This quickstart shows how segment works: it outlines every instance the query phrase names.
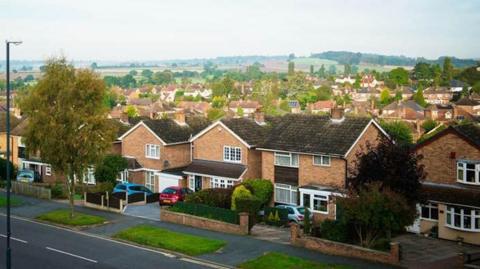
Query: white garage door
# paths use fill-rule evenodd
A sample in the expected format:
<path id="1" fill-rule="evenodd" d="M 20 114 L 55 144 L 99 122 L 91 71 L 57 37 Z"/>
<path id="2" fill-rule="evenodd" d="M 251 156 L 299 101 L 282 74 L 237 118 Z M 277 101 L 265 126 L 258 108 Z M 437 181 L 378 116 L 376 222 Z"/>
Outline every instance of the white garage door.
<path id="1" fill-rule="evenodd" d="M 165 188 L 173 186 L 178 186 L 179 184 L 179 180 L 175 178 L 170 177 L 160 174 L 160 175 L 158 178 L 158 183 L 159 181 L 158 188 L 158 192 L 162 192 Z"/>

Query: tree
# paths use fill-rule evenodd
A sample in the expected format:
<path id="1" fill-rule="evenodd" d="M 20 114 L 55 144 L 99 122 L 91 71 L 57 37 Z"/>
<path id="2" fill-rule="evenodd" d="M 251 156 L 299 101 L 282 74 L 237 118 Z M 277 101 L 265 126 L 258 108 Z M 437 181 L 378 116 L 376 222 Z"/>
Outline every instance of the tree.
<path id="1" fill-rule="evenodd" d="M 132 70 L 128 73 L 132 76 L 134 76 L 138 75 L 138 72 L 136 70 Z"/>
<path id="2" fill-rule="evenodd" d="M 294 75 L 295 71 L 295 63 L 293 61 L 289 61 L 288 64 L 288 75 L 290 76 Z"/>
<path id="3" fill-rule="evenodd" d="M 382 139 L 377 145 L 367 144 L 364 153 L 359 152 L 353 166 L 350 170 L 350 175 L 348 179 L 348 186 L 357 192 L 361 191 L 363 186 L 372 183 L 379 182 L 381 190 L 387 189 L 400 194 L 406 198 L 410 206 L 415 207 L 415 204 L 420 201 L 420 181 L 424 179 L 425 175 L 423 170 L 423 166 L 418 164 L 418 160 L 420 160 L 422 156 L 417 156 L 409 147 L 398 143 L 393 143 L 387 139 Z"/>
<path id="4" fill-rule="evenodd" d="M 221 118 L 225 115 L 225 112 L 221 109 L 216 108 L 212 108 L 207 111 L 207 116 L 208 120 L 212 121 L 217 120 Z"/>
<path id="5" fill-rule="evenodd" d="M 390 94 L 390 90 L 389 92 L 388 88 L 385 88 L 381 91 L 380 96 L 380 101 L 382 105 L 386 105 L 390 103 L 392 99 L 391 100 Z"/>
<path id="6" fill-rule="evenodd" d="M 427 133 L 434 129 L 434 128 L 438 126 L 438 122 L 435 122 L 437 121 L 431 119 L 427 119 L 427 120 L 423 122 L 421 126 L 425 131 L 425 133 Z"/>
<path id="7" fill-rule="evenodd" d="M 136 107 L 132 105 L 128 105 L 125 109 L 125 112 L 129 118 L 133 118 L 138 116 L 138 112 Z"/>
<path id="8" fill-rule="evenodd" d="M 102 104 L 106 93 L 104 83 L 99 75 L 88 69 L 75 70 L 74 65 L 68 64 L 65 58 L 54 58 L 47 61 L 44 75 L 32 89 L 19 102 L 22 111 L 28 120 L 23 139 L 29 153 L 39 153 L 42 161 L 49 163 L 58 174 L 65 175 L 67 179 L 66 183 L 70 200 L 71 219 L 74 215 L 75 176 L 84 175 L 88 167 L 98 162 L 106 151 L 111 148 L 111 143 L 115 140 L 116 132 L 112 122 L 106 118 L 108 111 Z"/>
<path id="9" fill-rule="evenodd" d="M 215 108 L 222 108 L 226 105 L 227 99 L 223 96 L 214 96 L 212 100 L 212 107 Z"/>
<path id="10" fill-rule="evenodd" d="M 447 57 L 444 60 L 442 74 L 441 76 L 442 80 L 442 85 L 447 86 L 449 85 L 453 77 L 453 73 L 454 69 L 453 65 L 451 61 L 451 58 Z"/>
<path id="11" fill-rule="evenodd" d="M 244 117 L 244 111 L 242 107 L 240 106 L 238 106 L 236 112 L 237 116 L 240 117 Z"/>
<path id="12" fill-rule="evenodd" d="M 312 65 L 310 65 L 310 75 L 313 75 L 314 73 L 314 66 Z"/>
<path id="13" fill-rule="evenodd" d="M 318 71 L 318 75 L 320 78 L 324 78 L 326 76 L 326 72 L 324 64 L 323 63 Z"/>
<path id="14" fill-rule="evenodd" d="M 405 145 L 411 145 L 413 142 L 413 137 L 411 129 L 408 126 L 405 122 L 399 121 L 394 121 L 392 122 L 381 122 L 381 125 L 384 130 L 391 136 L 394 141 L 400 144 Z"/>
<path id="15" fill-rule="evenodd" d="M 128 164 L 127 160 L 120 155 L 114 154 L 107 154 L 103 159 L 95 168 L 95 177 L 98 182 L 109 182 L 115 184 L 117 178 L 119 173 L 123 171 L 127 168 Z"/>
<path id="16" fill-rule="evenodd" d="M 6 172 L 7 164 L 7 160 L 3 158 L 0 158 L 0 179 L 4 181 L 7 180 Z M 11 161 L 8 161 L 10 172 L 10 179 L 14 180 L 16 177 L 16 172 L 15 167 Z"/>
<path id="17" fill-rule="evenodd" d="M 399 67 L 394 69 L 389 72 L 389 79 L 395 86 L 408 85 L 409 77 L 408 71 L 403 68 Z"/>
<path id="18" fill-rule="evenodd" d="M 351 74 L 352 70 L 351 71 L 351 66 L 349 64 L 345 64 L 344 67 L 344 76 L 347 76 Z"/>
<path id="19" fill-rule="evenodd" d="M 337 69 L 336 71 L 336 66 L 334 65 L 329 65 L 329 69 L 328 71 L 329 75 L 336 75 Z"/>
<path id="20" fill-rule="evenodd" d="M 148 69 L 143 69 L 145 70 L 142 70 L 141 74 L 143 77 L 150 78 L 152 77 L 153 73 L 152 71 Z"/>
<path id="21" fill-rule="evenodd" d="M 417 89 L 416 93 L 413 96 L 413 100 L 419 105 L 423 107 L 425 107 L 427 106 L 427 102 L 426 102 L 424 97 L 423 94 L 423 89 L 420 85 Z"/>
<path id="22" fill-rule="evenodd" d="M 92 70 L 94 70 L 98 68 L 98 66 L 96 62 L 93 62 L 90 66 Z"/>

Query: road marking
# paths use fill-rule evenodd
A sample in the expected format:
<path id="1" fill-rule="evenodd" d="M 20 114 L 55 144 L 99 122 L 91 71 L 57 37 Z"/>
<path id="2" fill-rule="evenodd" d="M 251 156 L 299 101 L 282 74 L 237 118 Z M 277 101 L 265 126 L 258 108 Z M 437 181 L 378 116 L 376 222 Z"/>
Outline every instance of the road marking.
<path id="1" fill-rule="evenodd" d="M 10 237 L 12 240 L 20 242 L 25 244 L 29 243 L 27 241 L 13 237 Z M 7 238 L 7 236 L 3 234 L 0 234 L 0 238 L 1 237 Z"/>
<path id="2" fill-rule="evenodd" d="M 181 258 L 178 260 L 181 260 L 187 262 L 196 264 L 201 265 L 212 268 L 219 269 L 225 269 L 230 267 L 227 267 L 210 263 L 207 263 L 199 260 L 188 258 Z"/>
<path id="3" fill-rule="evenodd" d="M 84 257 L 67 252 L 59 250 L 54 248 L 48 247 L 46 247 L 46 249 L 63 254 L 71 256 L 77 258 L 81 259 L 94 263 L 99 263 L 95 260 L 89 259 Z"/>

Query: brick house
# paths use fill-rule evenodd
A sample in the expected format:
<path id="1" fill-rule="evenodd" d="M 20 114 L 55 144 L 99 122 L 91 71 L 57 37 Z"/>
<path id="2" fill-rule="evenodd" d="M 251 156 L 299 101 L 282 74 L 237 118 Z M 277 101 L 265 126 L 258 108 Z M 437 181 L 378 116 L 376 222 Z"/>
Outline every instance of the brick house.
<path id="1" fill-rule="evenodd" d="M 374 120 L 360 117 L 344 117 L 341 109 L 332 109 L 332 116 L 304 115 L 288 115 L 275 119 L 266 141 L 258 148 L 262 153 L 262 178 L 271 180 L 274 185 L 274 203 L 298 205 L 302 205 L 310 209 L 314 214 L 314 219 L 318 221 L 327 218 L 334 219 L 336 215 L 335 196 L 340 195 L 345 188 L 349 170 L 354 167 L 358 152 L 362 152 L 368 143 L 375 145 L 381 137 L 388 136 Z"/>
<path id="2" fill-rule="evenodd" d="M 314 103 L 308 104 L 308 110 L 312 113 L 330 113 L 332 108 L 334 108 L 335 104 L 336 103 L 332 100 L 321 100 Z"/>
<path id="3" fill-rule="evenodd" d="M 453 93 L 446 87 L 441 87 L 437 88 L 433 87 L 429 87 L 423 91 L 423 94 L 426 102 L 430 104 L 439 104 L 444 105 L 448 104 L 453 97 Z"/>
<path id="4" fill-rule="evenodd" d="M 408 100 L 406 101 L 402 101 L 394 102 L 386 106 L 382 109 L 380 117 L 385 118 L 389 118 L 409 120 L 420 120 L 424 118 L 424 109 L 413 100 Z"/>
<path id="5" fill-rule="evenodd" d="M 257 145 L 262 142 L 265 137 L 267 129 L 261 113 L 256 113 L 256 120 L 244 118 L 222 119 L 212 124 L 191 139 L 193 155 L 192 161 L 183 172 L 189 176 L 188 187 L 195 191 L 213 187 L 228 188 L 239 183 L 244 179 L 261 178 L 261 152 L 256 149 Z"/>
<path id="6" fill-rule="evenodd" d="M 145 185 L 148 188 L 155 192 L 160 192 L 165 188 L 169 186 L 184 186 L 186 183 L 185 175 L 181 172 L 183 168 L 189 164 L 191 160 L 191 151 L 189 139 L 198 131 L 202 129 L 206 125 L 190 126 L 185 120 L 185 115 L 182 113 L 177 113 L 174 119 L 143 120 L 139 122 L 129 130 L 119 137 L 121 141 L 121 152 L 123 157 L 127 158 L 129 165 L 128 169 L 122 177 L 122 180 Z"/>
<path id="7" fill-rule="evenodd" d="M 427 175 L 421 186 L 426 198 L 425 204 L 419 206 L 419 219 L 410 227 L 410 231 L 418 233 L 429 233 L 433 227 L 438 227 L 438 237 L 451 240 L 458 240 L 469 243 L 480 245 L 480 125 L 473 123 L 461 125 L 451 126 L 419 144 L 415 148 L 416 153 L 423 156 L 420 162 L 422 164 Z"/>

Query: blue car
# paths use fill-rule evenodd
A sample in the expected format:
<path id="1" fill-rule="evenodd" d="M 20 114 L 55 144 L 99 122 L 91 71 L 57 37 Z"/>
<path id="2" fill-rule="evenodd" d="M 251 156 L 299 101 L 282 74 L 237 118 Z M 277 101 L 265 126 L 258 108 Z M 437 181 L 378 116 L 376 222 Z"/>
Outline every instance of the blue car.
<path id="1" fill-rule="evenodd" d="M 148 195 L 153 194 L 153 192 L 149 189 L 144 186 L 139 184 L 127 183 L 120 183 L 115 186 L 112 193 L 116 193 L 127 192 L 128 195 L 130 195 L 138 193 L 145 193 Z"/>

